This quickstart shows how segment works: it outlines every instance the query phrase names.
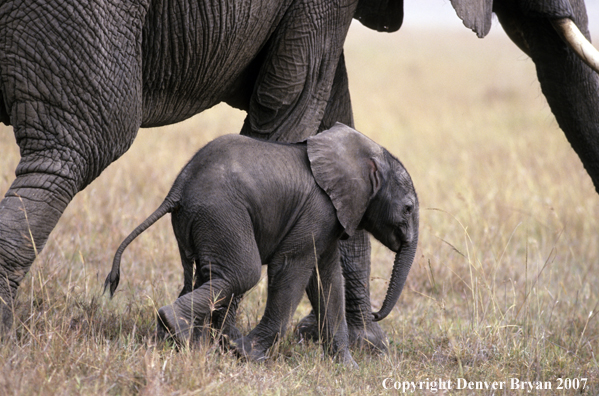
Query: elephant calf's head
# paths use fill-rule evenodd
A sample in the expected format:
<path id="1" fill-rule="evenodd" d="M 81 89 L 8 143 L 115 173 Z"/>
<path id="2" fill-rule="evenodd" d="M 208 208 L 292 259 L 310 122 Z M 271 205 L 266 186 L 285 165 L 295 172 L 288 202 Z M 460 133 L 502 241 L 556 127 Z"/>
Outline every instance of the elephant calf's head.
<path id="1" fill-rule="evenodd" d="M 349 127 L 338 123 L 331 129 L 308 139 L 308 154 L 313 173 L 317 183 L 329 196 L 336 209 L 338 220 L 350 237 L 357 228 L 364 228 L 396 254 L 388 291 L 381 310 L 373 315 L 375 321 L 381 320 L 389 314 L 400 295 L 415 255 L 418 238 L 419 209 L 417 196 L 410 177 L 403 165 L 385 149 L 368 138 Z"/>

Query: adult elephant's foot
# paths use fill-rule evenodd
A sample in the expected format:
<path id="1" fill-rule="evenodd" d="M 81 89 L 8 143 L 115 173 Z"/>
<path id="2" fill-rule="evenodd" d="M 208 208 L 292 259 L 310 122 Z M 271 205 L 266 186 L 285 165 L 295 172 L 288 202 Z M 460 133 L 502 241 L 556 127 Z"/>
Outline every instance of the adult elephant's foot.
<path id="1" fill-rule="evenodd" d="M 0 267 L 0 339 L 8 335 L 13 325 L 13 300 L 7 276 L 3 272 Z"/>
<path id="2" fill-rule="evenodd" d="M 37 162 L 33 160 L 27 162 L 24 156 L 19 164 L 18 171 L 19 175 L 5 196 L 0 202 L 0 336 L 8 334 L 14 325 L 13 310 L 18 287 L 30 269 L 33 262 L 42 250 L 50 233 L 73 195 L 67 195 L 68 187 L 63 179 L 46 174 L 25 173 L 26 167 L 32 164 L 43 164 L 45 170 L 70 168 L 61 163 L 52 164 L 51 155 L 47 157 L 40 154 L 43 160 Z M 25 148 L 21 147 L 22 153 Z"/>
<path id="3" fill-rule="evenodd" d="M 386 335 L 378 323 L 371 320 L 369 322 L 357 320 L 348 321 L 349 344 L 351 348 L 365 349 L 370 352 L 375 353 L 387 353 L 388 349 L 388 340 Z M 301 320 L 296 327 L 296 332 L 300 338 L 312 341 L 319 341 L 319 336 L 318 325 L 316 317 L 313 311 Z"/>
<path id="4" fill-rule="evenodd" d="M 12 329 L 13 325 L 13 316 L 12 301 L 7 301 L 7 299 L 0 295 L 1 300 L 0 301 L 0 340 L 9 335 Z"/>
<path id="5" fill-rule="evenodd" d="M 15 315 L 15 300 L 17 293 L 17 289 L 19 284 L 22 280 L 30 266 L 20 267 L 15 264 L 16 269 L 12 271 L 11 264 L 9 261 L 2 258 L 4 241 L 0 240 L 0 341 L 14 335 Z M 0 215 L 0 237 L 6 235 L 3 229 L 2 219 Z M 9 262 L 8 266 L 4 263 Z"/>
<path id="6" fill-rule="evenodd" d="M 240 358 L 244 358 L 248 360 L 258 362 L 262 362 L 266 360 L 266 352 L 267 348 L 265 348 L 258 344 L 253 338 L 249 336 L 245 336 L 238 339 L 233 342 L 231 346 L 232 346 L 234 351 Z"/>

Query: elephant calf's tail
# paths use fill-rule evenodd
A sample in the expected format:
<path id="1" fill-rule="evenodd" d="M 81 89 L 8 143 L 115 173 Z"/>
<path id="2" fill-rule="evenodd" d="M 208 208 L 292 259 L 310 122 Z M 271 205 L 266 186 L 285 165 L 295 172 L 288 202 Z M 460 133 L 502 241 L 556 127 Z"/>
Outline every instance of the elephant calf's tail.
<path id="1" fill-rule="evenodd" d="M 117 250 L 114 257 L 111 271 L 105 280 L 104 291 L 105 293 L 108 288 L 110 288 L 111 299 L 120 281 L 120 263 L 122 254 L 129 244 L 138 236 L 162 217 L 166 214 L 172 212 L 178 204 L 172 200 L 167 198 L 150 216 L 130 233 L 121 244 Z"/>

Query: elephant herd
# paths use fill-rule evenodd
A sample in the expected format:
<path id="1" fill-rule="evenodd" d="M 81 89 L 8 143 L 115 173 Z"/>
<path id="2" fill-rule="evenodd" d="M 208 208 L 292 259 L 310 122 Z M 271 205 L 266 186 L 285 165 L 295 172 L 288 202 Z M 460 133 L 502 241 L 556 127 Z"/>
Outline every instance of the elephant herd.
<path id="1" fill-rule="evenodd" d="M 16 292 L 70 201 L 130 147 L 139 128 L 177 123 L 223 101 L 247 113 L 240 135 L 223 136 L 202 148 L 180 173 L 163 203 L 120 245 L 105 286 L 113 293 L 119 282 L 120 254 L 133 239 L 166 213 L 170 213 L 183 264 L 184 286 L 178 300 L 158 311 L 157 334 L 187 343 L 205 335 L 205 326 L 220 326 L 240 356 L 261 361 L 274 340 L 282 334 L 305 289 L 314 310 L 297 325 L 301 333 L 321 338 L 326 351 L 348 366 L 355 366 L 349 347 L 368 345 L 379 351 L 386 351 L 386 337 L 378 322 L 389 314 L 400 294 L 415 255 L 418 238 L 418 200 L 410 177 L 400 162 L 381 146 L 354 130 L 343 46 L 352 18 L 377 31 L 394 32 L 403 22 L 403 0 L 267 0 L 260 2 L 224 0 L 218 3 L 203 1 L 128 0 L 116 2 L 85 0 L 6 0 L 0 3 L 0 122 L 12 126 L 21 155 L 14 180 L 0 203 L 0 337 L 12 333 Z M 557 121 L 599 192 L 599 53 L 591 44 L 584 0 L 450 0 L 459 18 L 482 39 L 489 31 L 493 12 L 512 41 L 534 61 L 542 91 Z M 370 233 L 397 254 L 382 310 L 370 312 Z M 243 296 L 258 280 L 262 265 L 268 264 L 268 298 L 261 322 L 245 337 L 235 326 L 235 309 Z M 206 309 L 215 302 L 214 290 L 220 293 L 216 310 Z"/>

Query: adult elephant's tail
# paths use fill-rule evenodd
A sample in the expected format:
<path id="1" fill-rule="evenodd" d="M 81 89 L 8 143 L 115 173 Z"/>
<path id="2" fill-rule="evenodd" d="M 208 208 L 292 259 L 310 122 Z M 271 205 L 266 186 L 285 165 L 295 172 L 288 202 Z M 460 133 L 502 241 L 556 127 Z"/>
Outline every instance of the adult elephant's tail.
<path id="1" fill-rule="evenodd" d="M 159 207 L 145 220 L 130 233 L 121 244 L 117 250 L 114 257 L 111 271 L 105 280 L 104 293 L 110 287 L 110 296 L 112 297 L 119 283 L 120 277 L 120 267 L 121 257 L 124 251 L 133 240 L 167 213 L 171 213 L 178 205 L 178 200 L 173 199 L 169 194 Z"/>

